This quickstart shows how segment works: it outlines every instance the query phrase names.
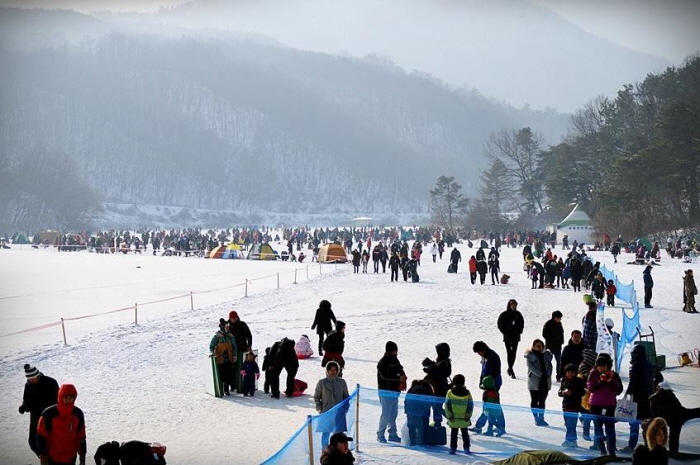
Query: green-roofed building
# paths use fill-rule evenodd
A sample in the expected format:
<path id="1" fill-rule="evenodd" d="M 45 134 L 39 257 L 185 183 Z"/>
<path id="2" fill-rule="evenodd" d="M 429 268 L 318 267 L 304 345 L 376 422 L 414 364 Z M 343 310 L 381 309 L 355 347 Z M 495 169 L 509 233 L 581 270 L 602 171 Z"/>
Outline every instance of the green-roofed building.
<path id="1" fill-rule="evenodd" d="M 568 235 L 570 246 L 575 239 L 579 244 L 584 243 L 590 245 L 593 243 L 593 228 L 588 215 L 576 204 L 573 209 L 565 219 L 557 225 L 557 239 L 559 243 L 564 235 Z"/>

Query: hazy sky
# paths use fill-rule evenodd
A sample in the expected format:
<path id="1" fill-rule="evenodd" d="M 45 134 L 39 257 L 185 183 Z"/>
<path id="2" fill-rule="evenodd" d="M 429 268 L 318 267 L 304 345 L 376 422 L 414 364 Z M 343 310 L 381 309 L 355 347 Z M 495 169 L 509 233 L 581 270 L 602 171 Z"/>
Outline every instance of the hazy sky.
<path id="1" fill-rule="evenodd" d="M 700 0 L 530 0 L 534 3 L 551 9 L 588 32 L 592 33 L 629 48 L 665 58 L 678 65 L 685 57 L 700 51 Z M 107 10 L 155 11 L 161 7 L 167 7 L 186 2 L 188 0 L 0 0 L 2 6 L 31 7 L 45 7 L 75 9 L 80 11 Z M 276 0 L 259 0 L 270 4 Z M 294 0 L 278 0 L 288 2 Z"/>

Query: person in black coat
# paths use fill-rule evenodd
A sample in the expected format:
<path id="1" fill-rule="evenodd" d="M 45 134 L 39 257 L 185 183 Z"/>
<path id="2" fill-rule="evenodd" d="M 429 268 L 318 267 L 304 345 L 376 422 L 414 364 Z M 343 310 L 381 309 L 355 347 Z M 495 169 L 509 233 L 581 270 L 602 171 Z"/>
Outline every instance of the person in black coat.
<path id="1" fill-rule="evenodd" d="M 457 248 L 456 247 L 452 250 L 450 258 L 451 262 L 453 266 L 454 272 L 457 273 L 458 269 L 458 264 L 461 260 L 461 254 Z"/>
<path id="2" fill-rule="evenodd" d="M 229 330 L 236 342 L 236 360 L 234 370 L 234 382 L 237 392 L 242 393 L 242 377 L 240 376 L 241 366 L 245 358 L 244 354 L 251 350 L 252 350 L 252 334 L 247 324 L 240 319 L 236 311 L 229 311 Z"/>
<path id="3" fill-rule="evenodd" d="M 500 314 L 497 324 L 499 331 L 503 334 L 503 338 L 507 352 L 508 374 L 511 378 L 515 378 L 513 367 L 516 357 L 517 349 L 524 327 L 524 319 L 522 315 L 517 309 L 517 301 L 514 299 L 509 299 L 506 310 Z"/>
<path id="4" fill-rule="evenodd" d="M 398 351 L 397 344 L 392 341 L 387 341 L 384 354 L 377 364 L 377 378 L 381 411 L 377 433 L 378 442 L 386 442 L 385 433 L 388 429 L 389 441 L 394 442 L 400 441 L 397 431 L 396 420 L 398 413 L 399 392 L 406 389 L 406 377 L 403 367 L 397 357 Z"/>
<path id="5" fill-rule="evenodd" d="M 42 374 L 38 369 L 28 364 L 24 364 L 24 369 L 26 380 L 23 397 L 23 401 L 18 410 L 20 414 L 30 412 L 30 421 L 28 441 L 30 447 L 33 452 L 38 455 L 37 440 L 37 427 L 42 412 L 48 407 L 57 403 L 59 386 L 55 379 Z"/>
<path id="6" fill-rule="evenodd" d="M 581 281 L 583 273 L 582 265 L 578 257 L 575 255 L 571 258 L 570 267 L 571 279 L 571 283 L 574 292 L 581 292 Z"/>
<path id="7" fill-rule="evenodd" d="M 583 360 L 583 351 L 585 347 L 582 336 L 582 332 L 579 330 L 573 330 L 567 345 L 563 348 L 561 356 L 561 367 L 565 367 L 569 364 L 572 364 L 578 367 Z M 562 370 L 558 374 L 559 378 L 563 378 L 564 374 Z"/>
<path id="8" fill-rule="evenodd" d="M 434 361 L 429 358 L 424 359 L 422 363 L 424 372 L 426 373 L 424 380 L 429 382 L 434 391 L 434 396 L 438 398 L 433 406 L 433 418 L 436 426 L 440 425 L 443 415 L 443 410 L 442 406 L 448 390 L 448 379 L 451 374 L 450 346 L 445 342 L 435 345 L 437 357 Z"/>
<path id="9" fill-rule="evenodd" d="M 323 355 L 323 345 L 325 337 L 332 331 L 333 327 L 331 322 L 336 323 L 336 318 L 331 308 L 331 303 L 326 300 L 322 300 L 319 304 L 311 329 L 315 329 L 319 337 L 318 349 L 319 355 Z"/>
<path id="10" fill-rule="evenodd" d="M 557 383 L 561 380 L 562 375 L 560 366 L 561 362 L 561 352 L 564 341 L 564 330 L 561 321 L 563 316 L 561 311 L 557 310 L 552 313 L 552 318 L 543 325 L 542 335 L 545 341 L 546 347 L 553 355 L 556 363 L 555 371 Z"/>
<path id="11" fill-rule="evenodd" d="M 342 355 L 344 351 L 344 343 L 345 323 L 339 320 L 336 323 L 336 329 L 330 333 L 324 342 L 323 349 L 325 352 L 322 361 L 322 366 L 325 367 L 328 362 L 332 360 L 336 361 L 339 365 L 341 369 L 344 368 L 344 359 Z"/>
<path id="12" fill-rule="evenodd" d="M 398 282 L 399 278 L 398 277 L 398 272 L 400 265 L 400 260 L 396 252 L 392 252 L 392 256 L 389 260 L 389 264 L 391 277 L 391 282 Z"/>
<path id="13" fill-rule="evenodd" d="M 637 445 L 639 437 L 639 427 L 642 421 L 648 419 L 652 418 L 651 410 L 649 399 L 654 392 L 654 382 L 655 368 L 648 359 L 646 349 L 643 345 L 635 345 L 631 353 L 630 360 L 629 381 L 626 395 L 632 396 L 632 400 L 637 403 L 637 411 L 636 422 L 630 422 L 630 435 L 628 445 L 625 451 L 632 452 Z"/>
<path id="14" fill-rule="evenodd" d="M 293 396 L 295 388 L 295 377 L 299 368 L 299 364 L 294 347 L 295 341 L 286 337 L 281 340 L 274 343 L 270 350 L 269 357 L 271 361 L 271 365 L 268 369 L 270 376 L 270 383 L 271 397 L 276 398 L 280 398 L 279 381 L 281 373 L 284 368 L 287 372 L 285 395 L 289 397 Z"/>
<path id="15" fill-rule="evenodd" d="M 687 408 L 683 406 L 667 382 L 662 382 L 657 386 L 657 390 L 649 399 L 651 409 L 653 417 L 660 417 L 667 421 L 669 429 L 669 452 L 679 453 L 680 438 L 680 434 L 684 423 L 690 420 L 700 418 L 700 407 L 692 408 Z"/>
<path id="16" fill-rule="evenodd" d="M 486 260 L 484 259 L 480 259 L 482 260 L 477 259 L 477 272 L 479 273 L 480 281 L 481 286 L 485 283 L 486 275 L 488 270 L 488 266 Z"/>

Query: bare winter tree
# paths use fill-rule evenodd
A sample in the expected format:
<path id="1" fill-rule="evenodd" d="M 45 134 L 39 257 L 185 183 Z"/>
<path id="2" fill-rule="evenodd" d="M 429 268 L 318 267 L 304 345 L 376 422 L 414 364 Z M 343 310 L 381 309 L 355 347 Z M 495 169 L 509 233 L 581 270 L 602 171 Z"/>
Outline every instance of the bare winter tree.
<path id="1" fill-rule="evenodd" d="M 445 228 L 448 234 L 455 238 L 455 226 L 465 224 L 469 203 L 469 199 L 461 193 L 462 186 L 456 182 L 454 177 L 439 176 L 435 188 L 430 190 L 431 202 L 431 211 L 433 218 L 433 223 L 438 226 Z"/>

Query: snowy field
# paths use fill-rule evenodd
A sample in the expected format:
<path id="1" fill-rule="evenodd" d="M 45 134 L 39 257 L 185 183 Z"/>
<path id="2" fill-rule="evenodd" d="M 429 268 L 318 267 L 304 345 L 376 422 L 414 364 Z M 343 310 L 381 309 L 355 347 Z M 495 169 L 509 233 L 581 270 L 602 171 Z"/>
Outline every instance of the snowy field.
<path id="1" fill-rule="evenodd" d="M 388 339 L 396 342 L 409 379 L 423 377 L 421 360 L 435 355 L 434 345 L 447 341 L 452 349 L 453 374 L 463 373 L 474 396 L 478 399 L 479 357 L 470 350 L 474 341 L 483 339 L 505 359 L 505 351 L 495 321 L 511 297 L 517 300 L 526 322 L 520 351 L 541 335 L 541 327 L 555 309 L 562 310 L 565 332 L 580 328 L 585 308 L 580 295 L 568 290 L 532 290 L 523 270 L 520 249 L 502 249 L 501 270 L 513 277 L 509 285 L 470 285 L 466 261 L 475 250 L 459 245 L 463 258 L 458 275 L 446 273 L 450 249 L 436 265 L 426 253 L 419 269 L 421 283 L 390 283 L 388 274 L 364 274 L 353 274 L 351 265 L 323 265 L 131 255 L 100 255 L 84 252 L 62 253 L 18 247 L 0 252 L 0 388 L 5 394 L 0 403 L 0 464 L 38 463 L 27 445 L 28 415 L 18 415 L 24 381 L 23 364 L 29 363 L 61 382 L 73 382 L 79 391 L 76 403 L 86 414 L 89 464 L 96 448 L 107 440 L 159 441 L 167 446 L 168 464 L 259 463 L 278 450 L 309 414 L 315 413 L 310 395 L 292 399 L 271 399 L 259 391 L 254 398 L 233 397 L 219 400 L 204 393 L 203 364 L 219 318 L 234 308 L 253 331 L 254 345 L 260 353 L 278 339 L 309 334 L 315 348 L 317 339 L 310 328 L 319 300 L 329 300 L 337 317 L 347 323 L 344 377 L 350 386 L 376 387 L 376 366 Z M 700 316 L 682 312 L 682 270 L 699 267 L 664 258 L 654 270 L 654 309 L 640 311 L 642 326 L 655 328 L 657 352 L 666 355 L 669 368 L 664 374 L 685 406 L 700 407 L 700 368 L 678 366 L 676 354 L 699 347 Z M 425 452 L 365 442 L 357 463 L 445 463 L 489 461 L 504 455 L 449 456 L 445 452 Z M 521 357 L 515 363 L 516 380 L 505 378 L 501 403 L 528 407 L 525 363 Z M 624 254 L 616 265 L 608 253 L 592 251 L 591 256 L 615 271 L 623 283 L 635 282 L 640 300 L 643 267 L 623 264 L 633 258 Z M 524 449 L 541 445 L 531 438 L 487 438 L 471 435 L 473 451 L 498 450 L 501 444 Z M 65 322 L 68 345 L 64 345 L 60 324 L 34 331 L 11 334 L 66 319 L 96 314 L 179 296 L 174 300 L 138 306 L 138 325 L 134 325 L 134 309 Z M 324 374 L 318 357 L 301 361 L 298 377 L 310 383 L 310 392 Z M 700 453 L 700 422 L 687 424 L 681 436 L 681 451 Z M 553 449 L 563 441 L 562 418 L 549 413 Z M 552 390 L 547 402 L 547 409 L 560 413 L 561 401 Z M 605 314 L 621 326 L 620 308 L 608 308 Z M 533 419 L 521 414 L 522 426 L 509 422 L 509 429 L 529 428 Z M 618 425 L 618 448 L 626 445 L 627 427 Z M 592 456 L 582 439 L 573 455 Z M 621 374 L 626 385 L 629 357 Z"/>

